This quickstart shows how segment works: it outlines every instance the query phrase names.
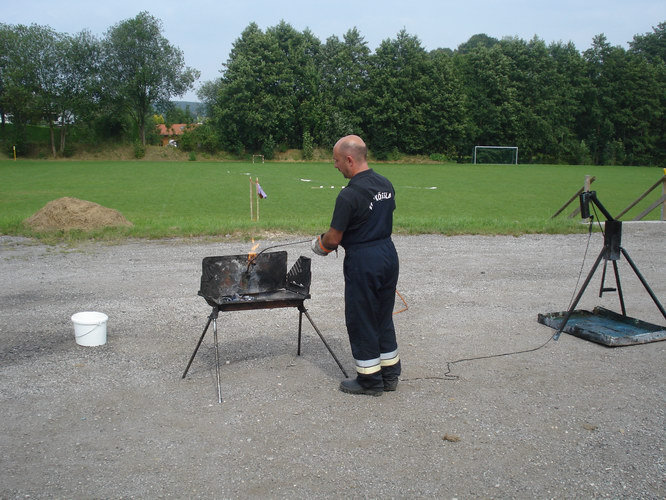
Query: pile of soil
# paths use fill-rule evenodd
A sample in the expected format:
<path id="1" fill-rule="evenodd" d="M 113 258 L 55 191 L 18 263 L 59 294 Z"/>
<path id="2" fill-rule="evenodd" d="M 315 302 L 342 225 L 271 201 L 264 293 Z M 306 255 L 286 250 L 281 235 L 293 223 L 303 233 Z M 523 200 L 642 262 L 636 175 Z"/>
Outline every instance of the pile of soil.
<path id="1" fill-rule="evenodd" d="M 121 226 L 130 227 L 134 225 L 129 221 L 117 210 L 104 207 L 96 203 L 71 197 L 64 197 L 49 202 L 40 210 L 23 222 L 34 230 L 41 231 L 66 230 L 79 229 L 84 231 L 106 227 L 114 227 Z"/>

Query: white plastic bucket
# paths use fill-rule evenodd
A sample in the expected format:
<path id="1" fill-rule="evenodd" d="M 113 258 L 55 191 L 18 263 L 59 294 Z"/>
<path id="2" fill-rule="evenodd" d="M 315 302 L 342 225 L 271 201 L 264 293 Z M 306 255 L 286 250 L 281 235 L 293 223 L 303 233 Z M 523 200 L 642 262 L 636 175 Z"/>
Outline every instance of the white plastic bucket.
<path id="1" fill-rule="evenodd" d="M 77 344 L 84 346 L 95 346 L 104 345 L 107 340 L 107 331 L 106 327 L 108 319 L 106 314 L 99 312 L 88 312 L 80 312 L 72 315 L 71 319 L 74 324 L 74 331 Z"/>

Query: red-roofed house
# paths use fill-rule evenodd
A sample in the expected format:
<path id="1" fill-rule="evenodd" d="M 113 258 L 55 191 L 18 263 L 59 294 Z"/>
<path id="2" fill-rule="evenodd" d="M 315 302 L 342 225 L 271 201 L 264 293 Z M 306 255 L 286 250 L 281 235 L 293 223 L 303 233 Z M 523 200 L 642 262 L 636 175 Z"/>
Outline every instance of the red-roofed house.
<path id="1" fill-rule="evenodd" d="M 197 124 L 173 124 L 168 130 L 165 124 L 156 124 L 158 134 L 161 136 L 161 142 L 162 146 L 166 146 L 172 141 L 177 141 L 178 137 L 182 135 L 186 130 L 195 128 Z"/>

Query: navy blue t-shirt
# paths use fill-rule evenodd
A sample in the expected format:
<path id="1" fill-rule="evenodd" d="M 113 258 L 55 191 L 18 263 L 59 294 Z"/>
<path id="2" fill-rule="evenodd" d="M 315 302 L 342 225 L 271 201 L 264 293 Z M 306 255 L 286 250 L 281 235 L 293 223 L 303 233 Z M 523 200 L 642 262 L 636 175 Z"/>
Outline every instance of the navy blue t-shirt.
<path id="1" fill-rule="evenodd" d="M 337 198 L 331 223 L 331 227 L 344 233 L 341 243 L 343 247 L 380 240 L 390 237 L 392 232 L 392 216 L 395 209 L 395 191 L 390 181 L 372 170 L 368 169 L 357 174 L 349 180 L 348 186 L 341 191 Z"/>

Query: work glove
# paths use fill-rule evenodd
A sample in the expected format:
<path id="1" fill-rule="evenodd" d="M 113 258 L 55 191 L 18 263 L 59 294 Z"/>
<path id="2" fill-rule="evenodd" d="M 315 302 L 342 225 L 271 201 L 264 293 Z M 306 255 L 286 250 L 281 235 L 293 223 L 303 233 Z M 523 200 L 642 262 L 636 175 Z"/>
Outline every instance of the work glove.
<path id="1" fill-rule="evenodd" d="M 322 242 L 322 238 L 323 234 L 313 239 L 311 245 L 312 251 L 316 254 L 321 256 L 325 256 L 334 250 L 330 249 L 324 246 Z"/>

